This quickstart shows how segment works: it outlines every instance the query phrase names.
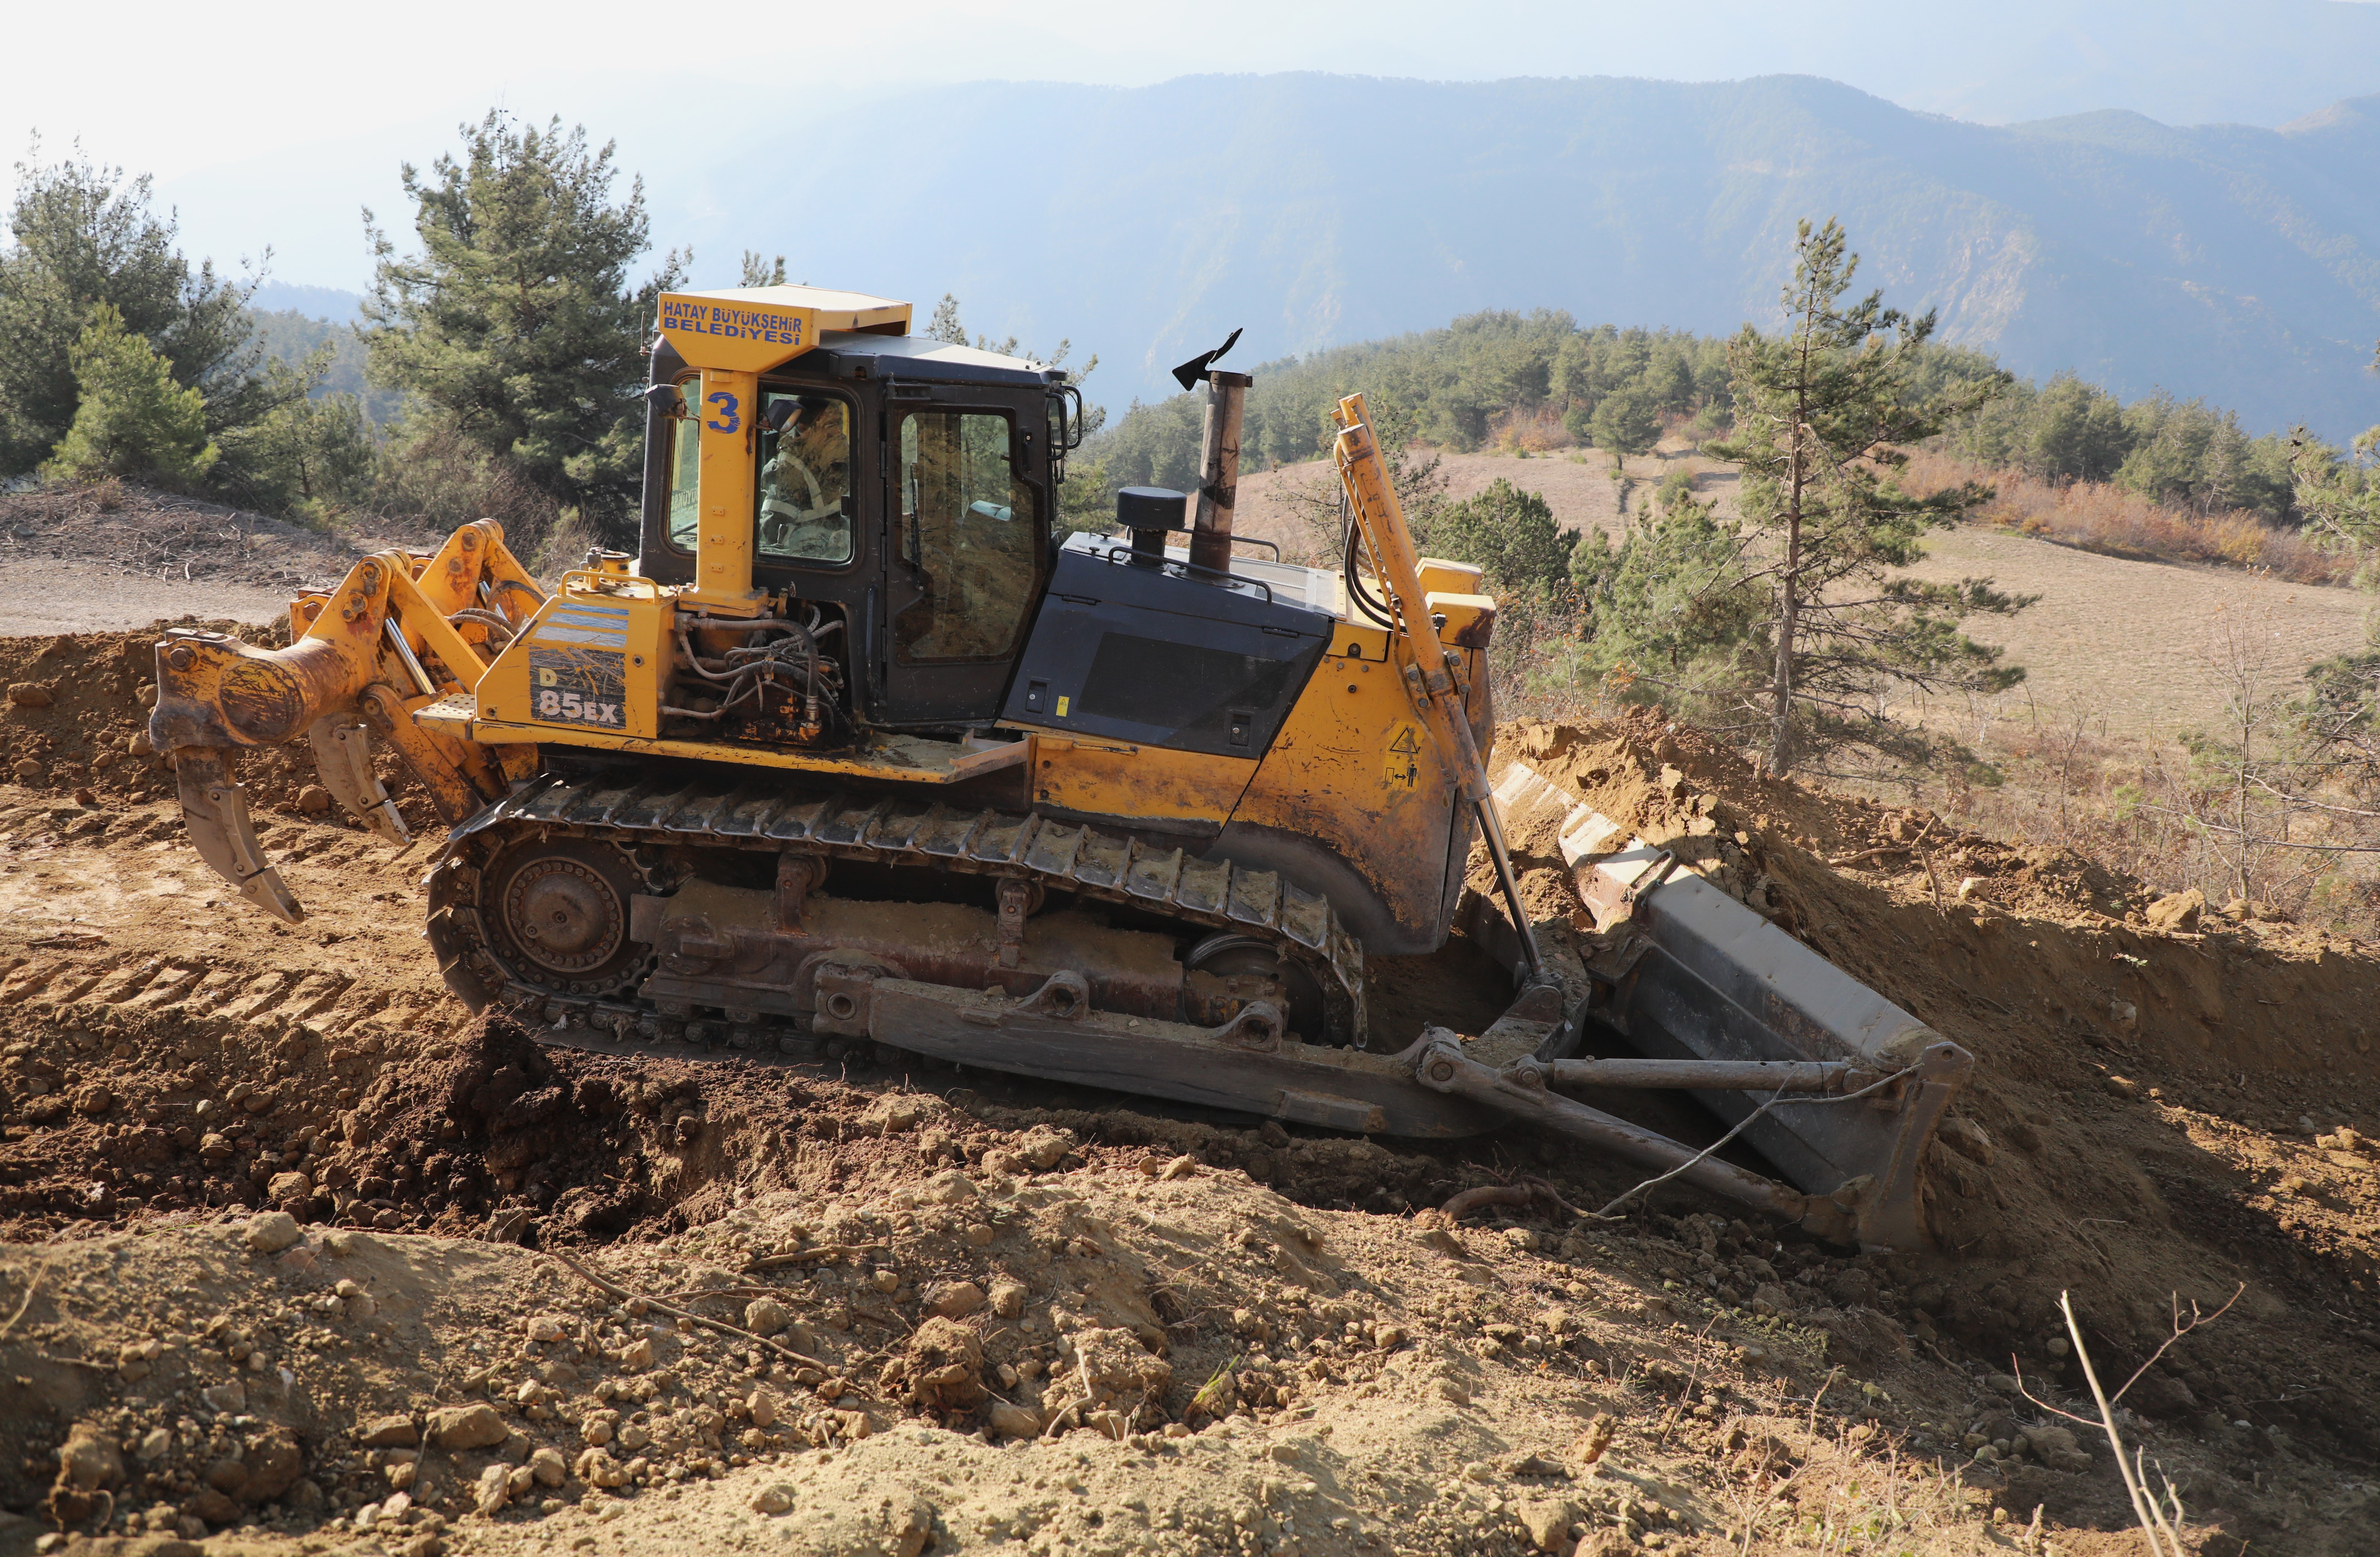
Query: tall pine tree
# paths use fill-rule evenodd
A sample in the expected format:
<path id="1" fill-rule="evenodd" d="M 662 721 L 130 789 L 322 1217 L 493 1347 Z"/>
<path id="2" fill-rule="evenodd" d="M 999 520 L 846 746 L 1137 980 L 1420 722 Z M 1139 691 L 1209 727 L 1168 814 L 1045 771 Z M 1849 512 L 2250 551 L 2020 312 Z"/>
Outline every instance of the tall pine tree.
<path id="1" fill-rule="evenodd" d="M 82 391 L 73 358 L 78 343 L 102 306 L 114 310 L 115 330 L 131 333 L 167 364 L 174 385 L 203 394 L 206 434 L 212 437 L 250 425 L 306 389 L 290 389 L 268 379 L 245 306 L 255 282 L 226 282 L 204 262 L 194 268 L 178 250 L 176 220 L 152 212 L 150 177 L 126 178 L 122 168 L 94 164 L 79 152 L 55 164 L 23 162 L 16 165 L 17 191 L 8 216 L 8 245 L 0 250 L 0 476 L 27 471 L 48 456 L 77 420 Z"/>
<path id="2" fill-rule="evenodd" d="M 374 291 L 364 306 L 370 372 L 375 381 L 409 393 L 557 503 L 575 507 L 601 533 L 623 540 L 632 532 L 641 468 L 643 350 L 661 291 L 678 284 L 684 262 L 674 252 L 643 283 L 631 283 L 628 267 L 650 245 L 640 179 L 615 203 L 612 145 L 591 151 L 583 128 L 524 128 L 492 111 L 477 127 L 464 126 L 462 152 L 440 157 L 426 177 L 408 164 L 402 172 L 420 252 L 407 257 L 377 227 L 370 229 L 378 256 Z"/>
<path id="3" fill-rule="evenodd" d="M 1905 737 L 1880 714 L 1881 695 L 1895 682 L 1927 690 L 1999 691 L 2019 682 L 2024 673 L 1957 630 L 1970 614 L 2011 614 L 2031 601 L 1997 592 L 1986 578 L 1935 585 L 1895 574 L 1921 560 L 1925 529 L 1953 521 L 1989 495 L 1973 484 L 1913 497 L 1891 480 L 1906 460 L 1899 446 L 1928 437 L 2005 386 L 2006 375 L 1958 383 L 1923 399 L 1916 390 L 1919 352 L 1936 328 L 1933 312 L 1912 318 L 1883 306 L 1880 291 L 1846 304 L 1858 261 L 1832 218 L 1820 228 L 1798 225 L 1794 276 L 1782 292 L 1786 329 L 1772 336 L 1747 323 L 1729 345 L 1736 417 L 1733 434 L 1706 450 L 1742 468 L 1742 514 L 1750 533 L 1743 578 L 1765 582 L 1769 595 L 1768 760 L 1775 772 L 1789 772 L 1803 757 L 1842 744 L 1890 747 Z"/>

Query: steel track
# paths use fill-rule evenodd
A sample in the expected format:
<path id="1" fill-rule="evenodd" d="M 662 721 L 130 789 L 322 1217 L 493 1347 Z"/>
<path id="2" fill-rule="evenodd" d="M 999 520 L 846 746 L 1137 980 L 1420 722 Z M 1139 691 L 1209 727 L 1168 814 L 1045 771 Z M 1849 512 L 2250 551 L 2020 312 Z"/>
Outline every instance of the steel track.
<path id="1" fill-rule="evenodd" d="M 1187 926 L 1226 930 L 1261 939 L 1312 973 L 1324 994 L 1329 1034 L 1337 1043 L 1360 1044 L 1365 1029 L 1362 947 L 1340 924 L 1327 899 L 1280 876 L 1028 813 L 971 809 L 855 792 L 790 793 L 782 777 L 632 783 L 547 773 L 455 827 L 430 872 L 427 934 L 449 987 L 475 1010 L 499 1004 L 535 1015 L 547 1028 L 582 1026 L 658 1043 L 718 1036 L 731 1048 L 807 1050 L 812 1041 L 789 1021 L 686 1021 L 665 1016 L 628 988 L 589 988 L 516 966 L 504 957 L 488 932 L 480 906 L 481 868 L 506 845 L 525 838 L 572 838 L 613 844 L 638 858 L 651 850 L 686 845 L 742 849 L 773 856 L 789 850 L 903 869 L 1035 881 L 1050 889 L 1148 912 Z"/>

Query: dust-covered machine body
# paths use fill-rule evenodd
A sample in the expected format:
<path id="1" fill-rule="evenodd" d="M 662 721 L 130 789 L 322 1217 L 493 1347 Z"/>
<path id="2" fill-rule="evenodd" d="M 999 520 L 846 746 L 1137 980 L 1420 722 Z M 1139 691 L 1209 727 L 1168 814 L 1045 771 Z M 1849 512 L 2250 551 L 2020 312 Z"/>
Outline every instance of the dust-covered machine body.
<path id="1" fill-rule="evenodd" d="M 193 842 L 251 902 L 288 920 L 301 911 L 257 843 L 232 766 L 240 748 L 307 739 L 341 809 L 393 842 L 407 831 L 371 764 L 373 738 L 395 748 L 450 829 L 429 878 L 429 938 L 450 984 L 471 1005 L 523 1008 L 557 1041 L 625 1052 L 708 1044 L 797 1061 L 851 1043 L 1353 1130 L 1459 1136 L 1512 1118 L 1511 1101 L 1423 1073 L 1424 1051 L 1495 1059 L 1496 1077 L 1575 1055 L 1613 981 L 1541 950 L 1516 895 L 1487 776 L 1493 607 L 1475 567 L 1417 556 L 1358 395 L 1338 407 L 1337 457 L 1349 509 L 1343 567 L 1288 565 L 1232 530 L 1243 375 L 1213 371 L 1198 491 L 1125 490 L 1112 534 L 1059 536 L 1057 490 L 1083 427 L 1078 393 L 1036 363 L 909 335 L 905 303 L 783 286 L 663 297 L 652 358 L 640 553 L 599 553 L 543 589 L 487 520 L 458 529 L 437 553 L 365 557 L 335 589 L 294 602 L 287 649 L 177 630 L 161 641 L 153 740 L 173 760 Z M 1432 1034 L 1398 1055 L 1369 1044 L 1363 957 L 1436 950 L 1463 911 L 1493 923 L 1521 991 L 1512 1014 L 1468 1047 Z M 1829 1235 L 1908 1240 L 1909 1217 L 1876 1215 L 1840 1184 L 1755 1181 L 1758 1203 Z M 1649 1163 L 1686 1161 L 1677 1143 L 1557 1118 L 1543 1122 Z M 1497 866 L 1506 912 L 1463 899 L 1475 837 Z M 1697 1179 L 1746 1198 L 1707 1162 Z M 1807 1176 L 1858 1178 L 1815 1156 Z"/>

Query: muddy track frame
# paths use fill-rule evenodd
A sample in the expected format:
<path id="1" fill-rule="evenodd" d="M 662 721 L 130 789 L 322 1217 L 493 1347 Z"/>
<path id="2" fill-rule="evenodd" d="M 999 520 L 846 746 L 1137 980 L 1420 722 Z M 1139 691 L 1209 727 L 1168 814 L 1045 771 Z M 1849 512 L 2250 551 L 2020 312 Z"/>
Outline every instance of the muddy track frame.
<path id="1" fill-rule="evenodd" d="M 560 838 L 612 843 L 637 859 L 648 849 L 688 846 L 735 849 L 764 856 L 807 855 L 912 870 L 938 870 L 1030 884 L 1166 918 L 1185 926 L 1259 938 L 1314 979 L 1324 995 L 1327 1035 L 1333 1044 L 1361 1048 L 1366 1031 L 1362 949 L 1325 898 L 1279 875 L 1043 816 L 834 791 L 788 794 L 781 780 L 617 781 L 549 773 L 455 826 L 429 871 L 426 934 L 449 989 L 475 1011 L 499 1004 L 535 1014 L 548 1029 L 578 1026 L 610 1030 L 621 1043 L 701 1041 L 710 1019 L 668 1016 L 652 1000 L 565 987 L 529 976 L 502 956 L 480 907 L 483 871 L 498 854 L 526 839 Z M 796 1026 L 751 1013 L 751 1019 L 722 1020 L 727 1049 L 808 1052 L 816 1043 Z"/>

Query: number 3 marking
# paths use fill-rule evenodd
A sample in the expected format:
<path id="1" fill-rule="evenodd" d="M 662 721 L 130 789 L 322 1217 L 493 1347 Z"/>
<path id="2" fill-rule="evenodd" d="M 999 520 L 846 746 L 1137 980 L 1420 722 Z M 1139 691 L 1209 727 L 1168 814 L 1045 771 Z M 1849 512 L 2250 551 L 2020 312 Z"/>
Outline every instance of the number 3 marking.
<path id="1" fill-rule="evenodd" d="M 711 394 L 705 397 L 707 403 L 717 409 L 717 419 L 707 421 L 705 425 L 712 432 L 723 434 L 732 434 L 741 429 L 738 400 L 735 395 L 723 391 Z"/>

